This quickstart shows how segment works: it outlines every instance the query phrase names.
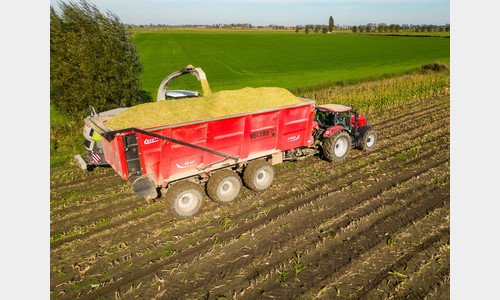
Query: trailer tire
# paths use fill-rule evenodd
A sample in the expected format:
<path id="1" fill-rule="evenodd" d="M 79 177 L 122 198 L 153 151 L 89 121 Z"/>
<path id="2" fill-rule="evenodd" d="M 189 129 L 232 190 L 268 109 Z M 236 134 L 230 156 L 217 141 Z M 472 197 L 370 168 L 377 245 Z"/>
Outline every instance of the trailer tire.
<path id="1" fill-rule="evenodd" d="M 242 185 L 241 178 L 234 172 L 230 170 L 219 170 L 214 173 L 210 178 L 207 183 L 206 187 L 208 196 L 214 201 L 222 204 L 226 204 L 231 202 L 238 197 L 240 193 Z"/>
<path id="2" fill-rule="evenodd" d="M 359 145 L 359 149 L 370 151 L 374 150 L 378 137 L 376 132 L 374 129 L 370 128 L 366 130 L 361 138 Z"/>
<path id="3" fill-rule="evenodd" d="M 193 182 L 187 181 L 182 181 L 172 185 L 172 186 L 167 189 L 165 197 L 170 204 L 172 211 L 178 215 L 184 217 L 191 216 L 197 213 L 200 209 L 202 207 L 204 195 L 202 188 L 197 184 Z"/>
<path id="4" fill-rule="evenodd" d="M 328 161 L 336 163 L 344 160 L 347 156 L 350 150 L 352 145 L 351 136 L 345 131 L 339 131 L 330 137 L 326 139 L 322 142 L 323 155 Z"/>
<path id="5" fill-rule="evenodd" d="M 274 169 L 271 164 L 267 161 L 263 160 L 257 160 L 249 163 L 245 169 L 243 173 L 243 181 L 246 187 L 254 191 L 262 191 L 266 189 L 272 185 L 274 178 L 275 174 Z"/>

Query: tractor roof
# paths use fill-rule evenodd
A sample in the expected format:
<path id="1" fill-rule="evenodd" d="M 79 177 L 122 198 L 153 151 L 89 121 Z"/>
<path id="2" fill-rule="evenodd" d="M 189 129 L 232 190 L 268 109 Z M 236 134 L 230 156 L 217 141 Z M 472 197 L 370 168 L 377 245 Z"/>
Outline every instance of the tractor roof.
<path id="1" fill-rule="evenodd" d="M 321 108 L 326 109 L 333 112 L 346 112 L 351 110 L 352 108 L 350 107 L 338 104 L 323 104 L 325 105 L 320 105 L 317 107 Z"/>

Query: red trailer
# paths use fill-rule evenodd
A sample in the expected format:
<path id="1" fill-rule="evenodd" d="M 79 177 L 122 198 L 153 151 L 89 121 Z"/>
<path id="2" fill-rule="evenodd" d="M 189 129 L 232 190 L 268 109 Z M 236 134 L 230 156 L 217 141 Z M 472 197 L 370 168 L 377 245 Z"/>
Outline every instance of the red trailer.
<path id="1" fill-rule="evenodd" d="M 201 207 L 203 200 L 203 184 L 210 199 L 222 203 L 232 202 L 239 194 L 243 183 L 252 190 L 259 191 L 269 188 L 274 178 L 273 166 L 286 160 L 293 160 L 317 153 L 322 153 L 329 161 L 342 161 L 353 146 L 370 150 L 374 147 L 377 135 L 371 127 L 366 125 L 366 119 L 345 106 L 328 104 L 316 107 L 314 101 L 300 98 L 303 102 L 296 105 L 277 107 L 273 109 L 176 124 L 167 124 L 150 128 L 129 128 L 118 130 L 112 130 L 106 127 L 105 121 L 127 108 L 94 114 L 86 119 L 84 133 L 89 154 L 85 160 L 79 156 L 75 157 L 81 166 L 86 168 L 92 160 L 95 165 L 108 164 L 124 179 L 131 183 L 135 192 L 147 199 L 157 198 L 161 194 L 166 194 L 174 211 L 180 216 L 189 216 L 195 214 Z M 162 83 L 160 90 L 166 90 L 166 86 Z"/>

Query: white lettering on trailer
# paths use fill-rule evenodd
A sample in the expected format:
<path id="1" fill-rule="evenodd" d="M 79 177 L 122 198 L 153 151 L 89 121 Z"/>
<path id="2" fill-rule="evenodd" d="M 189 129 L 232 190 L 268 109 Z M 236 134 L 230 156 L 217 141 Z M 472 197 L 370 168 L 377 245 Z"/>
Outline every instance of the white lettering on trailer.
<path id="1" fill-rule="evenodd" d="M 159 139 L 155 137 L 150 139 L 145 139 L 144 142 L 144 144 L 151 144 L 159 141 Z"/>
<path id="2" fill-rule="evenodd" d="M 190 160 L 192 161 L 187 161 L 183 163 L 180 166 L 177 162 L 176 164 L 177 168 L 184 169 L 182 168 L 186 168 L 192 166 L 195 162 L 195 160 Z"/>
<path id="3" fill-rule="evenodd" d="M 288 142 L 292 142 L 297 141 L 300 137 L 300 133 L 299 135 L 295 136 L 288 137 Z"/>

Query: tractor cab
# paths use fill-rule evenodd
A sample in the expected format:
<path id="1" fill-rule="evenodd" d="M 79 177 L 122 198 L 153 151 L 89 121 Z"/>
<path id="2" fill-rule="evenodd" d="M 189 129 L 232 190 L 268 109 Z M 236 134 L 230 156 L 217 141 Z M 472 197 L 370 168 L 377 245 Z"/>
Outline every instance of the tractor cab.
<path id="1" fill-rule="evenodd" d="M 349 148 L 352 146 L 360 148 L 372 149 L 377 138 L 376 133 L 371 126 L 367 126 L 366 117 L 358 115 L 358 113 L 350 107 L 337 104 L 324 104 L 316 107 L 315 116 L 315 120 L 317 126 L 313 136 L 316 140 L 322 142 L 326 140 L 336 139 L 343 135 L 346 140 L 349 137 Z"/>
<path id="2" fill-rule="evenodd" d="M 336 162 L 343 160 L 347 155 L 350 148 L 354 148 L 370 150 L 374 149 L 375 144 L 377 140 L 377 134 L 371 125 L 367 125 L 365 116 L 360 116 L 357 112 L 350 107 L 337 104 L 326 104 L 317 106 L 314 119 L 317 124 L 313 133 L 313 138 L 321 144 L 323 154 L 329 161 Z"/>
<path id="3" fill-rule="evenodd" d="M 354 128 L 366 125 L 366 120 L 363 116 L 358 116 L 357 112 L 350 107 L 338 104 L 324 104 L 316 107 L 316 111 L 315 120 L 318 124 L 319 127 L 325 130 L 334 126 L 341 126 L 350 132 Z"/>

